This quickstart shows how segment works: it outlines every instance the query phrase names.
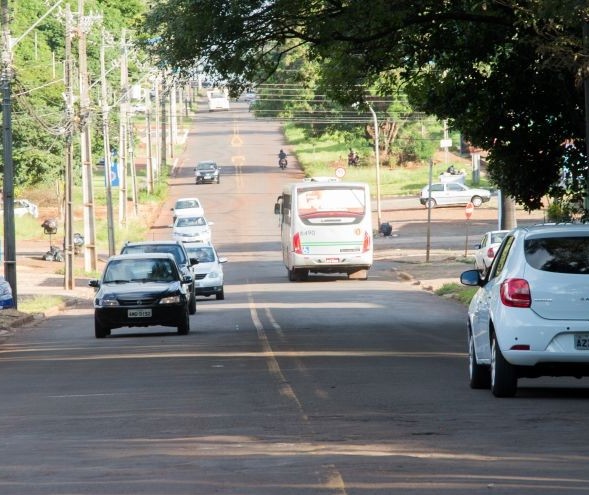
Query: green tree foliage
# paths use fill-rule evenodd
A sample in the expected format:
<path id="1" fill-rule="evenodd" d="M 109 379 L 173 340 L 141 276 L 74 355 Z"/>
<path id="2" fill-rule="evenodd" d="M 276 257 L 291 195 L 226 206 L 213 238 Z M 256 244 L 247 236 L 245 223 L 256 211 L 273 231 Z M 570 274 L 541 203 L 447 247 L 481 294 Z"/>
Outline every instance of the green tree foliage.
<path id="1" fill-rule="evenodd" d="M 565 152 L 569 155 L 568 165 L 576 175 L 584 175 L 586 166 L 582 82 L 587 72 L 587 57 L 583 56 L 582 25 L 589 20 L 589 6 L 577 0 L 375 0 L 371 1 L 243 0 L 236 2 L 221 0 L 161 0 L 148 12 L 145 22 L 145 36 L 161 40 L 151 48 L 164 63 L 187 70 L 197 64 L 237 88 L 267 79 L 278 67 L 280 59 L 299 45 L 307 47 L 307 56 L 320 64 L 319 78 L 326 94 L 343 104 L 361 101 L 368 95 L 367 88 L 377 87 L 381 96 L 391 95 L 401 84 L 413 107 L 448 121 L 451 127 L 462 132 L 471 143 L 488 150 L 491 176 L 499 187 L 530 208 L 538 208 L 544 195 L 555 191 Z M 575 143 L 564 152 L 564 141 Z"/>
<path id="2" fill-rule="evenodd" d="M 20 188 L 63 177 L 64 159 L 65 130 L 69 124 L 65 118 L 64 81 L 65 21 L 63 8 L 55 9 L 27 34 L 27 30 L 38 22 L 55 2 L 46 2 L 42 0 L 13 0 L 8 4 L 11 15 L 10 30 L 13 39 L 19 40 L 13 48 L 12 114 L 13 154 L 15 187 Z M 122 28 L 134 26 L 145 8 L 144 0 L 85 0 L 85 16 L 102 14 L 102 18 L 94 22 L 87 34 L 87 52 L 89 77 L 92 85 L 99 77 L 99 51 L 102 25 L 113 34 L 115 40 L 120 34 Z M 98 114 L 98 85 L 94 85 L 91 91 L 91 120 L 96 131 L 93 145 L 96 152 L 101 153 L 101 141 L 100 120 Z M 112 46 L 109 53 L 109 60 L 114 60 L 119 55 L 119 47 Z M 77 39 L 73 38 L 72 59 L 78 61 Z M 113 87 L 118 88 L 118 73 L 109 74 Z M 73 81 L 77 81 L 77 67 L 74 63 Z M 77 9 L 77 2 L 73 2 L 72 9 Z M 79 169 L 79 159 L 75 164 Z"/>

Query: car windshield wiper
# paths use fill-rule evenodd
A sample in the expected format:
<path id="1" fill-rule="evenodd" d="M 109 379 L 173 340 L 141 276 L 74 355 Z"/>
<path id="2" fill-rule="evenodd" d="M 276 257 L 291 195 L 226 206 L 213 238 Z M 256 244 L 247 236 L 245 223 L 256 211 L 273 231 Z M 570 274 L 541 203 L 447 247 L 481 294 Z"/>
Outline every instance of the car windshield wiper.
<path id="1" fill-rule="evenodd" d="M 108 280 L 103 283 L 121 284 L 124 283 L 129 283 L 130 281 L 126 279 L 115 279 L 113 280 Z"/>

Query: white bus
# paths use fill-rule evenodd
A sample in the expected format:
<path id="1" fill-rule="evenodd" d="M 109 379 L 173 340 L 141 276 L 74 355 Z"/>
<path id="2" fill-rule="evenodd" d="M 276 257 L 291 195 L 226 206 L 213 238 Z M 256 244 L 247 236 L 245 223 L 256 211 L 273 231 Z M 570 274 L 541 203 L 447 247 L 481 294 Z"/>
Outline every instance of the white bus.
<path id="1" fill-rule="evenodd" d="M 368 185 L 364 183 L 328 182 L 300 182 L 286 185 L 275 206 L 275 212 L 280 219 L 282 254 L 290 281 L 306 280 L 310 273 L 346 273 L 349 279 L 366 279 L 368 270 L 373 262 L 373 239 L 371 205 L 371 199 Z"/>

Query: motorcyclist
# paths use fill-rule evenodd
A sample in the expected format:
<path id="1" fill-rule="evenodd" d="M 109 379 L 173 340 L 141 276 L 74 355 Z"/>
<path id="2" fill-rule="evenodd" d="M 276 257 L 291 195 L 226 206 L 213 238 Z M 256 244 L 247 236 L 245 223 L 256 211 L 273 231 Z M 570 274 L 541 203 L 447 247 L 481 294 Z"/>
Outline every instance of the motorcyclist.
<path id="1" fill-rule="evenodd" d="M 282 168 L 286 167 L 287 161 L 286 159 L 287 155 L 283 150 L 284 149 L 280 149 L 280 151 L 278 155 L 279 161 L 279 166 L 283 167 Z"/>

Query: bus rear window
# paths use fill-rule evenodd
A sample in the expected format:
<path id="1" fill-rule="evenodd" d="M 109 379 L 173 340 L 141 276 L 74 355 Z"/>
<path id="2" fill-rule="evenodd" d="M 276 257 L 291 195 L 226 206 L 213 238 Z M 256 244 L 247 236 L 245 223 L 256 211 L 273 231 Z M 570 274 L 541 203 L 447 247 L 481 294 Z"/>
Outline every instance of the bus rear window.
<path id="1" fill-rule="evenodd" d="M 300 190 L 297 199 L 299 215 L 301 219 L 309 218 L 336 217 L 360 217 L 364 216 L 366 209 L 364 190 L 357 188 L 332 188 L 328 189 L 310 188 Z"/>

